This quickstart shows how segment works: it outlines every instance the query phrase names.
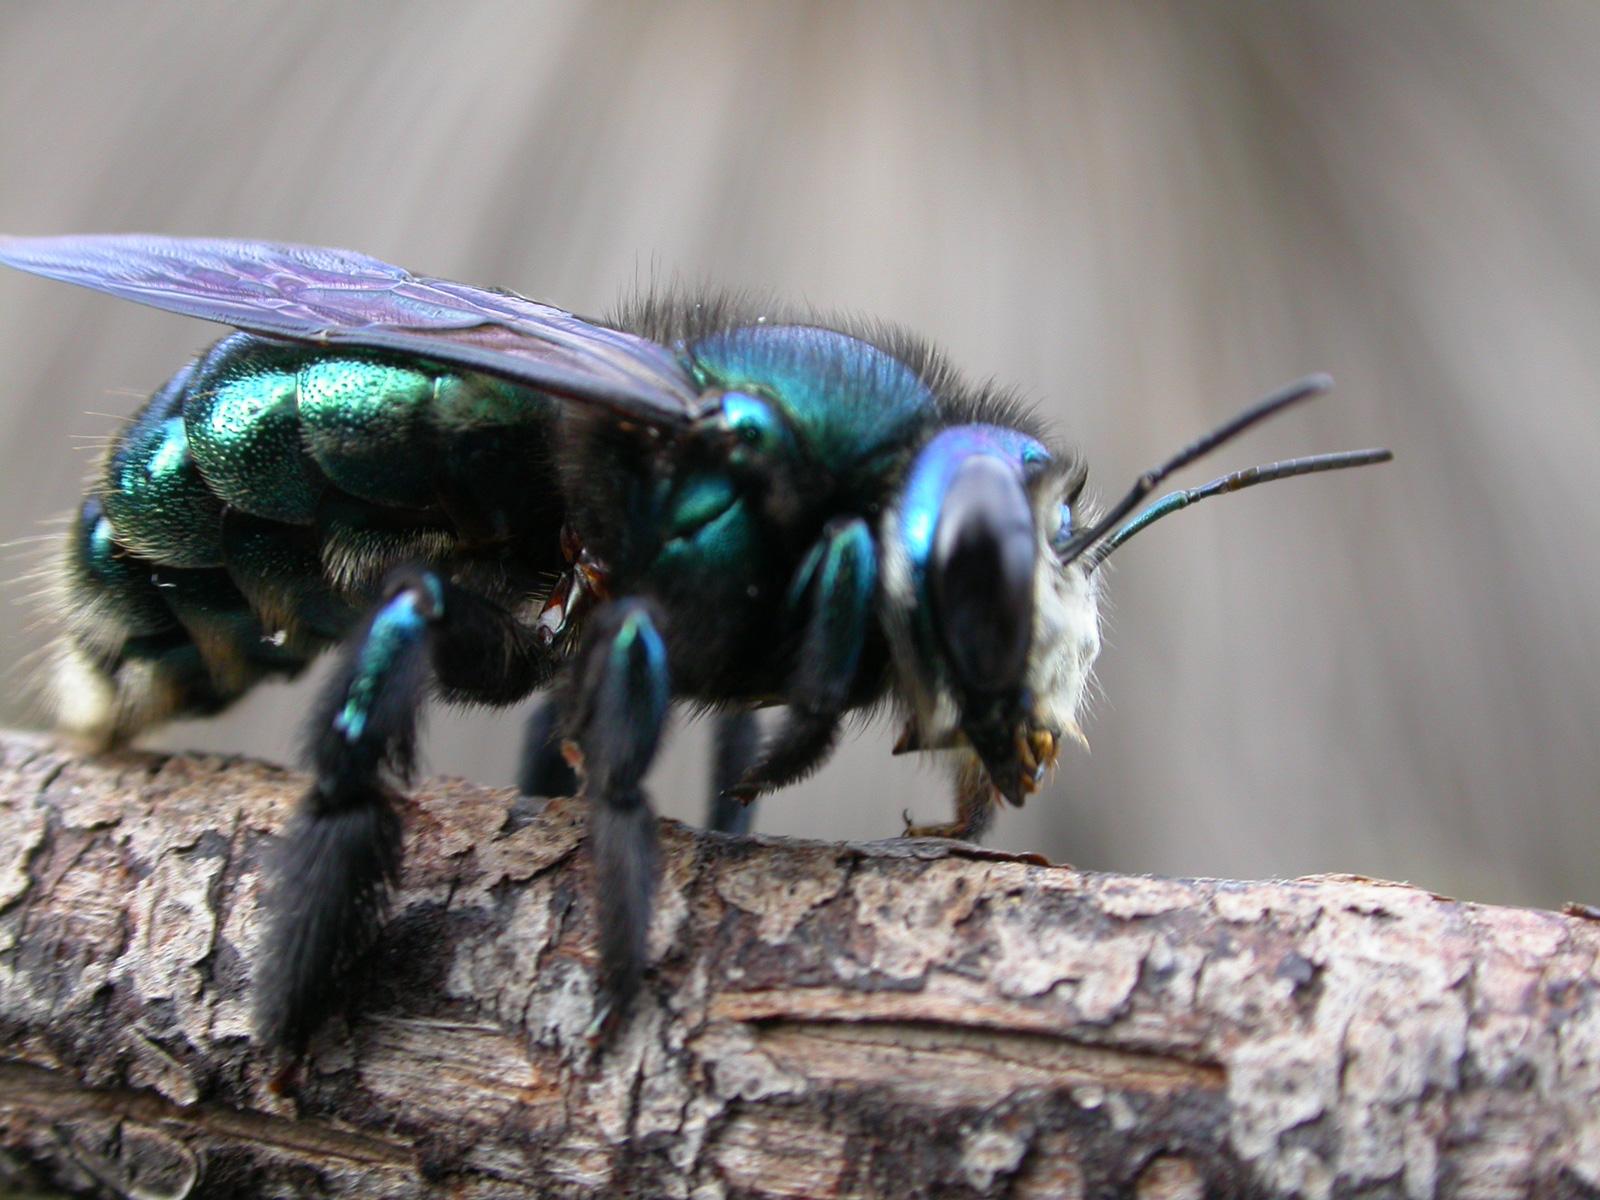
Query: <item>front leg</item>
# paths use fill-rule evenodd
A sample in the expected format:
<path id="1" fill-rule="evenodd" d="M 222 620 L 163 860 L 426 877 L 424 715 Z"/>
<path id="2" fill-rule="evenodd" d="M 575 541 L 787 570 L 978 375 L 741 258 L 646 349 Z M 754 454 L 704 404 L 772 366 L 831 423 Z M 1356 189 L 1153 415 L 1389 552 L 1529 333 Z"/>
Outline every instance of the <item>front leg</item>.
<path id="1" fill-rule="evenodd" d="M 944 824 L 914 825 L 906 814 L 904 837 L 931 837 L 973 842 L 980 840 L 992 824 L 999 793 L 994 787 L 980 761 L 970 753 L 957 771 L 955 793 L 956 819 Z"/>
<path id="2" fill-rule="evenodd" d="M 262 1041 L 299 1055 L 312 1034 L 346 995 L 358 962 L 374 938 L 401 867 L 399 790 L 413 772 L 419 714 L 432 673 L 449 695 L 495 703 L 538 687 L 556 664 L 531 633 L 494 604 L 468 592 L 428 568 L 410 568 L 390 576 L 383 599 L 347 644 L 340 665 L 316 702 L 307 732 L 314 781 L 278 850 L 268 902 L 271 923 L 255 973 L 257 1031 Z"/>
<path id="3" fill-rule="evenodd" d="M 796 577 L 793 596 L 810 609 L 795 668 L 783 694 L 787 712 L 774 736 L 762 747 L 761 757 L 729 792 L 746 804 L 762 793 L 800 780 L 817 768 L 834 746 L 872 621 L 878 562 L 868 525 L 858 517 L 832 521 Z"/>
<path id="4" fill-rule="evenodd" d="M 930 825 L 913 825 L 907 813 L 904 837 L 936 837 L 975 842 L 986 833 L 1004 796 L 995 784 L 978 756 L 968 749 L 963 751 L 955 779 L 956 820 L 947 823 Z M 1044 773 L 1055 761 L 1059 751 L 1059 737 L 1052 731 L 1036 730 L 1018 744 L 1018 758 L 1033 784 L 1024 786 L 1024 794 L 1033 790 Z M 1087 748 L 1087 742 L 1074 721 L 1067 731 Z M 902 737 L 902 745 L 911 741 L 909 729 Z M 897 746 L 896 753 L 901 753 L 902 746 Z"/>
<path id="5" fill-rule="evenodd" d="M 671 702 L 670 678 L 659 610 L 650 601 L 634 598 L 611 602 L 591 617 L 568 705 L 568 745 L 573 748 L 589 804 L 595 899 L 599 915 L 602 995 L 590 1033 L 598 1038 L 615 1026 L 638 989 L 643 973 L 657 870 L 656 823 L 640 784 L 655 754 Z"/>

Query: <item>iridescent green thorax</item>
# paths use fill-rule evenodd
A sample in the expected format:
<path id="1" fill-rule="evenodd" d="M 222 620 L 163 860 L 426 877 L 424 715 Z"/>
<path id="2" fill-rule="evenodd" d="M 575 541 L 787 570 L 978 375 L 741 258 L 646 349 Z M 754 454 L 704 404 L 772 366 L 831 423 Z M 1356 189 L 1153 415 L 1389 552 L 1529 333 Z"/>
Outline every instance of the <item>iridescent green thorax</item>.
<path id="1" fill-rule="evenodd" d="M 774 401 L 820 465 L 837 473 L 906 443 L 935 411 L 935 397 L 923 379 L 903 362 L 876 346 L 839 332 L 816 327 L 754 325 L 699 338 L 685 349 L 697 382 L 704 387 L 751 393 Z"/>
<path id="2" fill-rule="evenodd" d="M 757 518 L 725 475 L 696 473 L 666 493 L 664 539 L 653 566 L 664 582 L 685 583 L 697 579 L 699 586 L 709 588 L 718 580 L 740 583 L 759 574 L 765 561 Z"/>

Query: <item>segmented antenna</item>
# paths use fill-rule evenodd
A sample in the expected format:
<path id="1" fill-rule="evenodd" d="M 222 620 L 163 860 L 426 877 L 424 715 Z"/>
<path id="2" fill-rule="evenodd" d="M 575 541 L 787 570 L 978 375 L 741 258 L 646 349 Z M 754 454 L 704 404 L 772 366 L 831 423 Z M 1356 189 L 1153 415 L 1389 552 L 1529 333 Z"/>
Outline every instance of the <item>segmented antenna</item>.
<path id="1" fill-rule="evenodd" d="M 1314 374 L 1288 385 L 1189 445 L 1164 464 L 1141 475 L 1126 495 L 1100 521 L 1071 538 L 1058 555 L 1063 566 L 1073 561 L 1120 524 L 1149 493 L 1171 474 L 1238 436 L 1261 421 L 1294 404 L 1324 393 L 1332 388 L 1332 378 L 1324 374 Z"/>
<path id="2" fill-rule="evenodd" d="M 1119 547 L 1153 522 L 1208 497 L 1241 490 L 1255 485 L 1308 474 L 1370 465 L 1390 461 L 1394 455 L 1387 449 L 1376 448 L 1297 458 L 1243 469 L 1196 487 L 1172 492 L 1160 498 L 1084 554 L 1086 573 L 1091 573 Z"/>

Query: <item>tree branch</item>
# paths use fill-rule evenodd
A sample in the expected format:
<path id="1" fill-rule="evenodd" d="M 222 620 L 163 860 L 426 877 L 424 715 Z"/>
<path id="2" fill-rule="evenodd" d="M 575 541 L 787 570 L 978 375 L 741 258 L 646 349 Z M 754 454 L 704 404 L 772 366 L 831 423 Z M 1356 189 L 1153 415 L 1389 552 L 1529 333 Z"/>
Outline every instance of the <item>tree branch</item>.
<path id="1" fill-rule="evenodd" d="M 131 754 L 85 761 L 39 738 L 0 735 L 0 1141 L 65 1188 L 151 1197 L 266 1194 L 349 1196 L 1073 1196 L 1078 1195 L 1543 1196 L 1600 1194 L 1600 925 L 1578 916 L 1477 906 L 1354 877 L 1251 884 L 1097 875 L 942 842 L 839 844 L 717 837 L 668 823 L 649 987 L 615 1045 L 596 1056 L 583 1040 L 593 998 L 593 916 L 581 801 L 538 804 L 458 782 L 428 783 L 409 806 L 405 883 L 350 1020 L 325 1030 L 294 1097 L 270 1091 L 276 1064 L 249 1044 L 248 972 L 260 931 L 261 857 L 305 782 L 252 761 Z"/>

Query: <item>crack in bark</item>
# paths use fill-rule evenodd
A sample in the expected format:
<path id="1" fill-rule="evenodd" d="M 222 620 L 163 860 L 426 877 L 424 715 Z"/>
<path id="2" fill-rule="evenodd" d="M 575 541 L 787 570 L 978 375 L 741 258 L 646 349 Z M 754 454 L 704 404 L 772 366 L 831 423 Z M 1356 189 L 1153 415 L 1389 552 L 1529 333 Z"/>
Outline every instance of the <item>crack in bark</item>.
<path id="1" fill-rule="evenodd" d="M 121 1088 L 86 1088 L 77 1080 L 62 1073 L 13 1062 L 0 1062 L 0 1108 L 15 1104 L 25 1094 L 27 1108 L 67 1124 L 86 1113 L 136 1120 L 147 1125 L 175 1125 L 190 1133 L 210 1134 L 301 1155 L 342 1159 L 351 1163 L 409 1166 L 416 1160 L 409 1146 L 401 1142 L 342 1130 L 308 1119 L 294 1119 L 207 1102 L 180 1106 L 144 1090 Z"/>

